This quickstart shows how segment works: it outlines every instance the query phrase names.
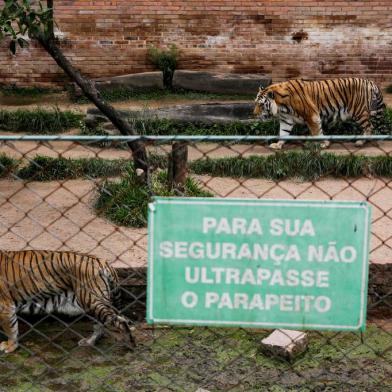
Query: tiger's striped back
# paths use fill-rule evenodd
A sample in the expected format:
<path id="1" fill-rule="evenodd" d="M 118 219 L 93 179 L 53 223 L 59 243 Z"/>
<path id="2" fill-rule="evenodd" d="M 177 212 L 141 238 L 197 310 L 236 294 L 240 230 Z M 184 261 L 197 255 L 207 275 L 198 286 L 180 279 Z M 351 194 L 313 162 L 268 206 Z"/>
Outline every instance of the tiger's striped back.
<path id="1" fill-rule="evenodd" d="M 312 135 L 319 135 L 323 133 L 322 125 L 334 123 L 338 120 L 344 121 L 350 119 L 354 120 L 362 129 L 364 134 L 371 134 L 373 129 L 369 119 L 373 118 L 376 125 L 379 129 L 385 107 L 381 90 L 373 81 L 356 78 L 342 78 L 336 79 L 315 81 L 293 80 L 275 84 L 259 90 L 255 102 L 254 114 L 266 117 L 277 116 L 280 120 L 280 136 L 289 135 L 295 123 L 302 123 L 307 124 Z"/>

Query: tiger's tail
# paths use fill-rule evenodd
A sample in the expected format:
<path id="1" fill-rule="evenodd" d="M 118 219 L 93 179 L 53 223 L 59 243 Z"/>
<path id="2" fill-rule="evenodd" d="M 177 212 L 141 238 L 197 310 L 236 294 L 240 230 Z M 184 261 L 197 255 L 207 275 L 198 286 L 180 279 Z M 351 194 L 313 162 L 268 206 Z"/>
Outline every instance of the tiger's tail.
<path id="1" fill-rule="evenodd" d="M 376 132 L 377 133 L 382 134 L 385 130 L 383 129 L 385 121 L 385 112 L 386 106 L 383 99 L 383 95 L 381 90 L 376 84 L 372 84 L 372 90 L 370 106 L 370 111 L 371 121 Z"/>

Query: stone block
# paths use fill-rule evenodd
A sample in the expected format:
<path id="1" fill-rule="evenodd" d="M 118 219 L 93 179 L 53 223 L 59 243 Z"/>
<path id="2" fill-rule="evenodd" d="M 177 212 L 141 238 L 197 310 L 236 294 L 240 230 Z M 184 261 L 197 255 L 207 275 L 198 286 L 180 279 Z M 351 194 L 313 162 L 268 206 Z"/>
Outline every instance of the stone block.
<path id="1" fill-rule="evenodd" d="M 287 360 L 291 360 L 302 353 L 307 349 L 308 345 L 308 337 L 307 333 L 303 331 L 299 331 L 283 329 L 278 329 L 273 332 L 267 337 L 262 340 L 262 350 L 263 352 L 272 356 L 282 358 Z"/>

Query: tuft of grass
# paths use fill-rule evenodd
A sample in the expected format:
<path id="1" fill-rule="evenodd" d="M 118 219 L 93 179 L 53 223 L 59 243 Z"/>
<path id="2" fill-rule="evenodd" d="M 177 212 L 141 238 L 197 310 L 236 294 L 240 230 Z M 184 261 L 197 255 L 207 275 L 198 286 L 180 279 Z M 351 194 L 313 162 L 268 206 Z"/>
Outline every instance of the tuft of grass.
<path id="1" fill-rule="evenodd" d="M 98 86 L 98 89 L 102 98 L 109 102 L 114 102 L 132 100 L 148 101 L 153 100 L 207 100 L 205 101 L 214 100 L 220 100 L 224 101 L 237 100 L 248 100 L 253 98 L 248 95 L 224 94 L 192 91 L 183 89 L 165 90 L 162 89 L 144 90 L 135 89 L 121 86 L 111 87 L 102 87 Z M 87 103 L 90 101 L 84 96 L 77 95 L 71 88 L 68 92 L 71 100 L 76 103 Z"/>
<path id="2" fill-rule="evenodd" d="M 0 85 L 0 92 L 4 96 L 27 97 L 40 97 L 47 94 L 56 93 L 61 90 L 51 88 L 36 86 L 31 86 L 25 87 L 12 84 L 10 85 Z"/>
<path id="3" fill-rule="evenodd" d="M 386 93 L 391 94 L 392 94 L 392 84 L 390 85 L 388 85 L 385 90 Z"/>
<path id="4" fill-rule="evenodd" d="M 147 216 L 148 204 L 152 195 L 167 196 L 176 196 L 175 191 L 168 190 L 167 181 L 167 177 L 165 172 L 156 172 L 152 174 L 151 183 L 151 191 L 144 185 L 140 183 L 133 170 L 128 170 L 120 182 L 116 181 L 108 181 L 99 189 L 99 196 L 95 203 L 95 208 L 99 215 L 103 215 L 114 223 L 118 225 L 133 227 L 145 227 L 147 224 Z M 189 176 L 186 181 L 183 196 L 194 197 L 212 197 L 212 194 L 201 189 L 197 182 Z"/>
<path id="5" fill-rule="evenodd" d="M 206 174 L 214 176 L 226 177 L 265 178 L 275 180 L 282 180 L 290 178 L 297 178 L 306 181 L 315 181 L 322 177 L 330 176 L 340 178 L 354 178 L 370 175 L 388 177 L 392 177 L 392 156 L 384 156 L 368 157 L 360 155 L 337 155 L 329 153 L 322 153 L 314 148 L 310 150 L 300 151 L 279 152 L 273 155 L 265 156 L 252 156 L 245 158 L 232 158 L 206 159 L 200 160 L 190 163 L 190 169 L 196 174 Z"/>
<path id="6" fill-rule="evenodd" d="M 77 113 L 70 111 L 60 111 L 57 107 L 53 110 L 47 110 L 38 108 L 34 110 L 21 110 L 21 109 L 14 111 L 0 110 L 0 129 L 3 130 L 13 132 L 26 132 L 36 134 L 56 134 L 69 129 L 79 127 L 83 116 L 82 114 Z"/>
<path id="7" fill-rule="evenodd" d="M 116 160 L 108 160 L 96 158 L 74 159 L 62 158 L 54 158 L 42 156 L 37 156 L 31 160 L 27 166 L 21 168 L 16 174 L 20 179 L 38 181 L 48 181 L 72 179 L 87 177 L 85 178 L 111 177 L 120 175 L 133 165 L 127 160 L 120 159 Z"/>
<path id="8" fill-rule="evenodd" d="M 0 154 L 0 178 L 2 178 L 6 177 L 16 169 L 19 163 L 19 161 L 9 157 L 4 154 Z"/>

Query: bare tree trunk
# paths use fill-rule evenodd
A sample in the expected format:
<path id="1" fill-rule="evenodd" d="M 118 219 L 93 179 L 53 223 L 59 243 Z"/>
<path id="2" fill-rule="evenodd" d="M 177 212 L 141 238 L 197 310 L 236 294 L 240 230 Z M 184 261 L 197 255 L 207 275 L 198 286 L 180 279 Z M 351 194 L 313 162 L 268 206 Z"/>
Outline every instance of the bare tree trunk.
<path id="1" fill-rule="evenodd" d="M 182 192 L 184 190 L 187 172 L 188 147 L 186 142 L 177 142 L 173 144 L 171 153 L 169 157 L 168 178 L 169 185 L 171 189 L 176 189 Z"/>
<path id="2" fill-rule="evenodd" d="M 120 132 L 124 136 L 133 135 L 137 136 L 137 135 L 131 126 L 113 107 L 105 102 L 101 97 L 99 92 L 96 88 L 94 82 L 83 76 L 69 61 L 64 55 L 56 43 L 54 37 L 47 38 L 41 36 L 37 38 L 41 45 L 63 70 L 81 89 L 86 96 L 113 124 Z M 143 180 L 148 182 L 149 172 L 148 159 L 144 143 L 140 141 L 133 141 L 128 143 L 128 144 L 132 151 L 135 169 L 142 169 L 144 174 Z"/>

